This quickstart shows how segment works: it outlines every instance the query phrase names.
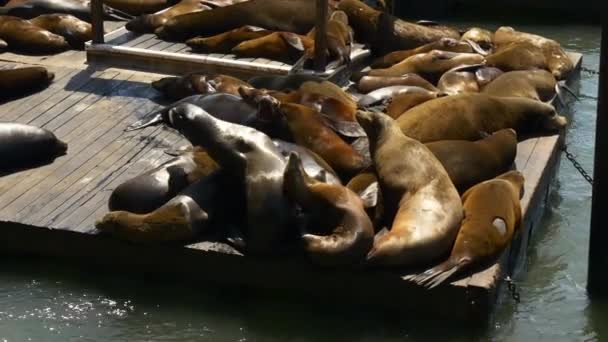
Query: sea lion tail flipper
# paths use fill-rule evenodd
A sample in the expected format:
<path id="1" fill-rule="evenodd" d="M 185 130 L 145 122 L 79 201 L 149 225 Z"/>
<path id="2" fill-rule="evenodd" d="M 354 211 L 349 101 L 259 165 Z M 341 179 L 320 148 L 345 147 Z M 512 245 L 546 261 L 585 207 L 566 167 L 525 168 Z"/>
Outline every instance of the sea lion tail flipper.
<path id="1" fill-rule="evenodd" d="M 139 130 L 150 126 L 154 126 L 159 124 L 163 122 L 163 118 L 161 113 L 156 112 L 152 114 L 154 115 L 145 116 L 141 119 L 132 124 L 128 125 L 124 132 L 131 132 L 129 131 Z"/>
<path id="2" fill-rule="evenodd" d="M 563 81 L 558 81 L 556 85 L 556 92 L 557 94 L 561 94 L 562 93 L 561 91 L 562 89 L 567 91 L 570 94 L 578 101 L 580 101 L 580 99 L 574 91 L 569 87 L 567 85 L 565 80 L 561 80 Z"/>
<path id="3" fill-rule="evenodd" d="M 480 45 L 473 41 L 469 39 L 465 39 L 466 43 L 470 45 L 473 49 L 474 51 L 483 56 L 488 56 L 489 54 L 489 52 L 483 49 Z"/>
<path id="4" fill-rule="evenodd" d="M 374 182 L 369 185 L 369 186 L 359 193 L 359 196 L 362 200 L 365 208 L 372 208 L 376 206 L 378 201 L 378 182 Z"/>
<path id="5" fill-rule="evenodd" d="M 450 259 L 437 266 L 430 269 L 422 273 L 403 277 L 402 279 L 417 283 L 430 289 L 440 285 L 464 267 L 470 263 L 470 259 L 466 258 L 462 258 L 458 260 L 454 260 Z"/>

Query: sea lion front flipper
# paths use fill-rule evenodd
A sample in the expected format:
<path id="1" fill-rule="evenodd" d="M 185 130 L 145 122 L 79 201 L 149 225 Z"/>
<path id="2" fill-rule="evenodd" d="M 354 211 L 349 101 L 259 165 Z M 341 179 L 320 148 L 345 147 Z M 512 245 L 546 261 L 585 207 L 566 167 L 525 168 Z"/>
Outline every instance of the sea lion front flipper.
<path id="1" fill-rule="evenodd" d="M 338 133 L 344 136 L 357 138 L 366 136 L 365 132 L 361 126 L 356 122 L 340 120 L 337 120 L 325 114 L 321 113 L 321 117 L 326 125 L 331 128 Z"/>
<path id="2" fill-rule="evenodd" d="M 357 139 L 351 143 L 351 147 L 364 158 L 367 164 L 371 164 L 371 155 L 369 145 L 369 140 L 366 136 L 362 136 Z"/>

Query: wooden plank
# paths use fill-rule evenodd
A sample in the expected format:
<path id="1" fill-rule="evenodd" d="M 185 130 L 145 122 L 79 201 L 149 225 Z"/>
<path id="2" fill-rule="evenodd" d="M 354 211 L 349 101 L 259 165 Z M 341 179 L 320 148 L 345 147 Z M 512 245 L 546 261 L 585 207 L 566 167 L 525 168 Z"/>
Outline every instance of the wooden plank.
<path id="1" fill-rule="evenodd" d="M 151 50 L 162 51 L 168 48 L 173 45 L 173 43 L 164 41 L 160 41 L 159 43 L 148 48 Z"/>
<path id="2" fill-rule="evenodd" d="M 131 40 L 121 45 L 121 46 L 126 47 L 134 47 L 137 45 L 147 41 L 151 39 L 155 39 L 157 37 L 153 34 L 142 34 Z M 95 47 L 90 47 L 93 48 Z"/>

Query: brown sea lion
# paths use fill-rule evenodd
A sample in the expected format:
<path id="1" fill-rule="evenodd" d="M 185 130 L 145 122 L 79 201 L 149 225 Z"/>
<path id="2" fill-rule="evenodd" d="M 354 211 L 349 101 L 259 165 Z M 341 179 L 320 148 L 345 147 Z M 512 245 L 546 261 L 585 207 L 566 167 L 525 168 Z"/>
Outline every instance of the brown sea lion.
<path id="1" fill-rule="evenodd" d="M 437 88 L 432 84 L 423 78 L 413 73 L 395 77 L 377 76 L 365 76 L 359 79 L 357 86 L 358 90 L 363 93 L 368 93 L 377 89 L 393 86 L 403 85 L 404 86 L 414 86 L 423 88 L 432 91 L 437 91 Z"/>
<path id="2" fill-rule="evenodd" d="M 211 10 L 186 14 L 171 19 L 155 32 L 161 39 L 181 41 L 198 36 L 208 36 L 224 32 L 247 25 L 262 27 L 274 31 L 292 32 L 298 34 L 306 34 L 315 24 L 316 16 L 315 3 L 308 0 L 253 0 L 236 4 L 231 6 L 215 8 Z"/>
<path id="3" fill-rule="evenodd" d="M 137 214 L 146 214 L 158 209 L 174 197 L 185 188 L 219 169 L 218 165 L 209 156 L 206 152 L 186 152 L 177 157 L 172 159 L 121 184 L 114 189 L 109 199 L 108 207 L 110 211 L 125 211 Z"/>
<path id="4" fill-rule="evenodd" d="M 391 52 L 382 57 L 375 60 L 370 66 L 375 69 L 382 68 L 388 68 L 414 55 L 430 52 L 436 50 L 459 53 L 474 53 L 473 49 L 470 44 L 451 38 L 443 38 L 412 49 Z"/>
<path id="5" fill-rule="evenodd" d="M 334 68 L 340 65 L 348 65 L 351 61 L 350 55 L 351 55 L 352 44 L 354 40 L 354 34 L 352 29 L 349 25 L 347 15 L 342 11 L 335 11 L 330 16 L 326 24 L 326 33 L 327 53 L 328 61 L 327 68 Z M 295 64 L 294 68 L 298 69 L 303 67 L 305 62 L 314 60 L 314 49 L 308 49 L 305 54 L 302 60 Z M 314 27 L 306 36 L 314 43 L 316 36 L 316 31 Z"/>
<path id="6" fill-rule="evenodd" d="M 8 43 L 10 49 L 20 51 L 39 54 L 54 53 L 60 52 L 69 49 L 69 44 L 62 36 L 54 34 L 31 23 L 30 21 L 10 16 L 0 16 L 0 38 Z"/>
<path id="7" fill-rule="evenodd" d="M 498 77 L 483 88 L 482 93 L 489 95 L 507 97 L 511 96 L 516 97 L 525 97 L 545 102 L 551 100 L 557 94 L 556 89 L 558 89 L 558 84 L 554 76 L 549 71 L 543 70 L 528 70 L 524 71 L 513 71 L 505 73 Z"/>
<path id="8" fill-rule="evenodd" d="M 353 29 L 358 41 L 370 45 L 373 52 L 377 54 L 381 54 L 396 50 L 412 49 L 438 40 L 442 38 L 450 38 L 459 39 L 460 35 L 458 31 L 450 28 L 426 26 L 410 23 L 397 18 L 386 12 L 374 10 L 374 9 L 357 0 L 343 0 L 338 4 L 338 9 L 344 11 L 348 16 L 350 25 Z"/>
<path id="9" fill-rule="evenodd" d="M 503 71 L 497 68 L 493 67 L 481 67 L 475 71 L 475 75 L 478 85 L 480 89 L 494 80 L 504 73 Z"/>
<path id="10" fill-rule="evenodd" d="M 221 191 L 218 180 L 220 176 L 219 172 L 215 172 L 210 175 L 199 180 L 186 188 L 161 207 L 149 213 L 143 214 L 132 213 L 125 211 L 113 211 L 108 213 L 101 219 L 95 222 L 96 228 L 119 238 L 138 243 L 155 243 L 185 241 L 191 240 L 209 229 L 210 222 L 217 209 L 217 204 Z"/>
<path id="11" fill-rule="evenodd" d="M 0 122 L 0 157 L 2 161 L 0 168 L 0 173 L 6 173 L 39 166 L 53 162 L 58 157 L 65 155 L 67 152 L 67 144 L 58 139 L 53 133 L 45 129 L 23 124 Z"/>
<path id="12" fill-rule="evenodd" d="M 367 258 L 370 264 L 388 266 L 412 266 L 428 263 L 448 252 L 456 236 L 463 214 L 461 200 L 445 169 L 428 148 L 421 143 L 404 135 L 394 120 L 384 114 L 358 111 L 356 117 L 367 133 L 370 141 L 370 150 L 381 190 L 383 201 L 385 225 L 390 226 L 390 230 L 379 233 L 374 241 L 374 245 Z"/>
<path id="13" fill-rule="evenodd" d="M 474 73 L 466 71 L 448 71 L 442 75 L 438 82 L 437 87 L 440 91 L 448 95 L 454 95 L 462 93 L 476 93 L 480 90 Z"/>
<path id="14" fill-rule="evenodd" d="M 152 82 L 151 86 L 158 91 L 162 93 L 166 97 L 174 100 L 178 100 L 190 96 L 197 94 L 204 94 L 216 92 L 239 95 L 238 88 L 242 86 L 248 87 L 249 84 L 234 77 L 220 74 L 208 74 L 200 72 L 194 72 L 178 77 L 166 77 Z"/>
<path id="15" fill-rule="evenodd" d="M 289 75 L 273 75 L 255 76 L 248 80 L 248 83 L 252 86 L 259 89 L 263 89 L 281 91 L 289 91 L 298 90 L 302 84 L 310 81 L 320 83 L 327 80 L 323 78 L 310 74 L 291 74 Z"/>
<path id="16" fill-rule="evenodd" d="M 484 63 L 484 57 L 478 54 L 470 53 L 457 53 L 434 50 L 430 52 L 414 55 L 401 62 L 396 64 L 389 68 L 383 69 L 373 69 L 366 73 L 370 76 L 399 76 L 410 73 L 415 73 L 419 75 L 434 84 L 436 83 L 443 73 L 458 66 Z"/>
<path id="17" fill-rule="evenodd" d="M 469 41 L 473 41 L 483 49 L 487 51 L 492 51 L 494 43 L 493 42 L 493 38 L 494 34 L 487 30 L 475 27 L 469 29 L 461 36 L 460 41 L 464 42 Z"/>
<path id="18" fill-rule="evenodd" d="M 498 68 L 505 71 L 544 69 L 548 69 L 547 61 L 543 51 L 534 45 L 527 42 L 515 42 L 510 44 L 501 46 L 492 54 L 486 57 L 486 65 Z"/>
<path id="19" fill-rule="evenodd" d="M 520 200 L 524 190 L 524 176 L 518 171 L 511 171 L 492 179 L 478 184 L 467 191 L 462 198 L 465 216 L 448 260 L 418 275 L 404 277 L 404 279 L 412 281 L 429 288 L 433 288 L 441 284 L 454 275 L 471 268 L 482 266 L 496 260 L 509 245 L 515 233 L 521 229 L 522 217 Z"/>
<path id="20" fill-rule="evenodd" d="M 134 16 L 139 16 L 141 15 L 154 13 L 165 9 L 175 4 L 179 1 L 173 0 L 104 0 L 104 4 L 112 8 L 117 9 L 124 12 Z"/>
<path id="21" fill-rule="evenodd" d="M 128 22 L 125 26 L 127 30 L 138 33 L 151 33 L 159 27 L 163 25 L 170 19 L 185 14 L 209 10 L 212 8 L 205 4 L 204 0 L 181 0 L 180 2 L 170 7 L 151 14 L 143 14 Z"/>
<path id="22" fill-rule="evenodd" d="M 337 184 L 329 184 L 318 181 L 308 176 L 304 170 L 297 154 L 292 152 L 289 157 L 284 176 L 285 192 L 290 199 L 302 208 L 310 221 L 305 228 L 308 232 L 301 236 L 306 252 L 315 263 L 325 266 L 339 266 L 356 264 L 363 260 L 373 245 L 374 230 L 373 225 L 364 209 L 363 203 L 359 196 L 344 186 Z"/>
<path id="23" fill-rule="evenodd" d="M 89 22 L 91 21 L 91 7 L 90 0 L 10 0 L 4 7 L 0 7 L 0 15 L 6 15 L 19 17 L 25 19 L 29 19 L 46 14 L 67 14 L 72 15 L 82 20 Z M 111 20 L 129 20 L 134 17 L 117 9 L 115 9 L 103 4 L 103 12 L 104 18 Z"/>
<path id="24" fill-rule="evenodd" d="M 411 97 L 417 97 L 421 96 L 424 98 L 435 98 L 438 96 L 437 92 L 433 92 L 423 88 L 415 86 L 392 86 L 389 87 L 377 89 L 365 95 L 359 100 L 358 105 L 361 108 L 373 106 L 379 104 L 384 104 L 388 102 L 390 103 L 393 98 L 407 93 Z"/>
<path id="25" fill-rule="evenodd" d="M 389 102 L 386 108 L 386 114 L 390 116 L 394 119 L 396 119 L 404 113 L 409 110 L 423 103 L 434 99 L 438 97 L 443 95 L 438 92 L 426 91 L 416 91 L 412 92 L 408 92 L 400 93 L 394 96 Z"/>
<path id="26" fill-rule="evenodd" d="M 472 186 L 481 182 L 495 177 L 509 170 L 514 161 L 517 151 L 517 135 L 514 129 L 504 129 L 498 131 L 483 139 L 474 142 L 462 140 L 447 140 L 432 142 L 424 144 L 429 148 L 442 164 L 459 192 L 462 193 L 467 190 Z"/>
<path id="27" fill-rule="evenodd" d="M 52 82 L 55 76 L 53 72 L 49 72 L 45 67 L 23 67 L 21 68 L 0 70 L 0 99 L 12 98 L 16 96 L 21 96 L 29 94 L 33 91 L 37 91 L 46 87 Z"/>
<path id="28" fill-rule="evenodd" d="M 209 37 L 199 37 L 188 39 L 186 43 L 194 52 L 207 53 L 230 53 L 233 48 L 244 41 L 260 38 L 271 33 L 271 31 L 252 26 L 245 26 Z"/>
<path id="29" fill-rule="evenodd" d="M 539 136 L 558 133 L 566 126 L 567 122 L 566 118 L 557 114 L 554 107 L 548 104 L 530 99 L 514 97 L 496 97 L 483 94 L 470 93 L 441 97 L 424 103 L 411 109 L 399 117 L 397 121 L 404 134 L 423 143 L 441 140 L 466 140 L 473 141 L 483 138 L 484 133 L 492 133 L 502 129 L 509 128 L 514 128 L 520 140 L 534 136 Z"/>
<path id="30" fill-rule="evenodd" d="M 342 184 L 338 176 L 331 166 L 317 154 L 305 147 L 278 139 L 273 139 L 274 144 L 285 158 L 288 158 L 290 154 L 294 152 L 297 153 L 300 158 L 301 162 L 306 174 L 315 179 L 322 182 L 332 184 Z"/>
<path id="31" fill-rule="evenodd" d="M 559 80 L 565 79 L 574 68 L 572 61 L 557 41 L 540 36 L 528 33 L 515 31 L 512 27 L 501 27 L 494 33 L 494 40 L 496 45 L 500 48 L 503 46 L 516 42 L 525 42 L 531 44 L 540 49 L 541 49 L 546 60 L 546 68 Z"/>
<path id="32" fill-rule="evenodd" d="M 71 47 L 77 49 L 84 49 L 84 44 L 86 41 L 93 40 L 92 25 L 71 15 L 63 14 L 48 14 L 46 15 L 42 15 L 30 20 L 31 23 L 50 32 L 64 37 Z"/>
<path id="33" fill-rule="evenodd" d="M 241 42 L 230 51 L 239 57 L 254 58 L 266 58 L 287 63 L 293 63 L 300 59 L 303 54 L 314 49 L 314 40 L 310 39 L 309 37 L 288 32 L 273 32 L 273 33 L 254 39 Z"/>

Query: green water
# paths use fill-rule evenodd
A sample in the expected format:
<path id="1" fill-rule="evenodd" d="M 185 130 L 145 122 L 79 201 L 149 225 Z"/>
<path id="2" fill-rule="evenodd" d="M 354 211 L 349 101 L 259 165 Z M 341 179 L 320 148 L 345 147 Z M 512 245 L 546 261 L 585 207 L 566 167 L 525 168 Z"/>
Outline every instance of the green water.
<path id="1" fill-rule="evenodd" d="M 608 307 L 589 303 L 585 291 L 591 188 L 566 159 L 562 158 L 557 177 L 552 187 L 547 210 L 529 251 L 525 269 L 517 280 L 521 294 L 521 302 L 517 305 L 504 292 L 500 297 L 500 302 L 493 325 L 481 331 L 473 331 L 441 322 L 403 320 L 379 311 L 369 312 L 355 308 L 342 309 L 325 305 L 321 311 L 316 303 L 309 301 L 292 301 L 231 289 L 212 289 L 204 283 L 178 282 L 140 275 L 102 273 L 91 267 L 73 267 L 40 260 L 19 260 L 3 258 L 0 262 L 0 341 L 304 341 L 487 341 L 593 341 L 608 340 Z M 586 169 L 592 170 L 597 84 L 597 76 L 582 72 L 580 84 L 581 102 L 573 104 L 573 117 L 566 137 L 571 150 Z M 598 70 L 600 28 L 584 26 L 542 26 L 516 25 L 519 29 L 538 33 L 559 40 L 565 48 L 584 53 L 584 66 Z"/>

